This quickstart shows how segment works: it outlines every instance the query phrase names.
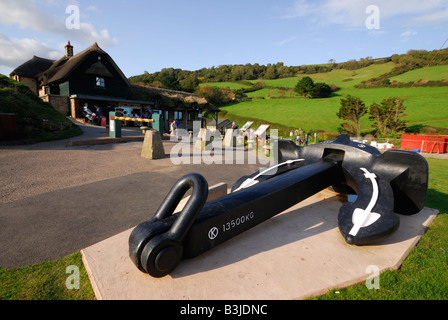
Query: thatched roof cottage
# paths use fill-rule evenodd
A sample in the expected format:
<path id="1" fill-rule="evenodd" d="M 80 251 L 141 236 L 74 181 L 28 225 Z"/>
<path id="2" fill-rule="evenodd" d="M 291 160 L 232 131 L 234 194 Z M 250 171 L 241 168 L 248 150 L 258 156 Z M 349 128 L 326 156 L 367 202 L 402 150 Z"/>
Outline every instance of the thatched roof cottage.
<path id="1" fill-rule="evenodd" d="M 40 97 L 45 101 L 49 102 L 62 113 L 77 119 L 84 119 L 83 108 L 86 106 L 94 112 L 99 108 L 105 116 L 110 110 L 126 110 L 130 113 L 142 115 L 147 110 L 163 114 L 167 130 L 169 120 L 181 120 L 180 128 L 192 129 L 194 121 L 200 120 L 202 114 L 211 113 L 216 119 L 219 110 L 204 99 L 190 93 L 141 86 L 131 84 L 111 57 L 95 43 L 83 51 L 75 55 L 72 45 L 68 42 L 65 48 L 65 55 L 56 61 L 42 58 L 35 56 L 15 69 L 9 77 L 26 84 Z"/>

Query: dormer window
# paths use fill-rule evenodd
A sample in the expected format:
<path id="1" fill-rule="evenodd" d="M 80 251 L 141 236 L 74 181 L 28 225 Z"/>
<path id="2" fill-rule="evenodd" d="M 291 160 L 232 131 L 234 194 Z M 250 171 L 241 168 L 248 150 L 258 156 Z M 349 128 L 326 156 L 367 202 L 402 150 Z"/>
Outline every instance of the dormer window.
<path id="1" fill-rule="evenodd" d="M 105 88 L 105 79 L 101 77 L 96 77 L 96 86 L 101 88 Z"/>

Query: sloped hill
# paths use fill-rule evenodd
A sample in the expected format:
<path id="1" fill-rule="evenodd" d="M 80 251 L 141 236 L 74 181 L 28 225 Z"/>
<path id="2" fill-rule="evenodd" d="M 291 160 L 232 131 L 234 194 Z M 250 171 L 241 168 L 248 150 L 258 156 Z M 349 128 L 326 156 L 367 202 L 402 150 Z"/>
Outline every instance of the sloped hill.
<path id="1" fill-rule="evenodd" d="M 385 98 L 394 96 L 404 98 L 404 104 L 406 108 L 406 120 L 410 129 L 415 130 L 425 130 L 425 127 L 431 127 L 438 131 L 448 129 L 448 110 L 445 106 L 448 99 L 447 81 L 448 77 L 448 70 L 447 65 L 438 65 L 427 68 L 421 67 L 390 78 L 390 83 L 374 87 L 359 87 L 359 83 L 366 82 L 373 78 L 379 78 L 390 73 L 397 66 L 393 61 L 381 64 L 375 64 L 355 70 L 337 69 L 327 72 L 300 75 L 288 78 L 269 80 L 262 80 L 265 84 L 264 88 L 256 91 L 248 92 L 242 102 L 221 107 L 223 112 L 222 116 L 238 123 L 244 123 L 245 119 L 257 120 L 261 123 L 273 123 L 282 131 L 301 128 L 307 132 L 325 131 L 333 133 L 337 133 L 342 120 L 337 117 L 341 98 L 348 95 L 359 96 L 368 107 L 374 102 L 379 103 Z M 299 79 L 305 76 L 309 76 L 315 81 L 322 82 L 339 87 L 338 91 L 334 92 L 330 98 L 320 99 L 305 99 L 296 94 L 293 90 Z M 372 124 L 367 114 L 361 120 L 363 132 L 368 133 L 372 130 Z M 422 79 L 410 90 L 411 84 L 420 78 Z M 250 83 L 257 83 L 255 79 Z M 286 129 L 281 130 L 282 125 Z"/>
<path id="2" fill-rule="evenodd" d="M 82 133 L 81 129 L 73 123 L 49 104 L 44 102 L 33 93 L 27 86 L 0 74 L 0 113 L 11 113 L 16 114 L 16 119 L 18 132 L 17 139 L 32 139 L 36 141 L 43 141 L 54 140 L 72 137 Z"/>
<path id="3" fill-rule="evenodd" d="M 389 78 L 391 81 L 406 82 L 412 82 L 417 80 L 440 81 L 444 81 L 444 80 L 448 81 L 448 65 L 440 65 L 436 66 L 431 66 L 427 68 L 421 68 L 415 69 L 394 77 Z"/>

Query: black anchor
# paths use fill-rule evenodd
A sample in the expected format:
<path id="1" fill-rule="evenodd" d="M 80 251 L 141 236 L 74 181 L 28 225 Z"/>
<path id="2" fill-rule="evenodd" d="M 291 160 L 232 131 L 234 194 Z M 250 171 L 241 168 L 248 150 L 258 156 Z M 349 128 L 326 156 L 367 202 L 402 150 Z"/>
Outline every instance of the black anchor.
<path id="1" fill-rule="evenodd" d="M 410 215 L 420 212 L 425 205 L 428 183 L 428 166 L 426 160 L 418 154 L 406 151 L 390 150 L 383 154 L 373 147 L 360 143 L 352 142 L 347 135 L 342 135 L 336 140 L 304 147 L 298 147 L 290 140 L 279 140 L 277 164 L 254 174 L 240 178 L 232 187 L 231 193 L 219 199 L 205 203 L 208 192 L 208 184 L 200 174 L 191 174 L 181 178 L 172 189 L 152 219 L 137 226 L 133 231 L 129 239 L 130 257 L 139 269 L 155 277 L 162 277 L 172 272 L 182 259 L 193 258 L 227 240 L 265 221 L 324 189 L 330 187 L 339 193 L 357 195 L 356 201 L 343 203 L 338 216 L 339 229 L 347 243 L 355 245 L 367 245 L 377 243 L 391 235 L 399 227 L 399 214 Z M 193 187 L 192 195 L 181 213 L 172 213 L 189 187 Z"/>

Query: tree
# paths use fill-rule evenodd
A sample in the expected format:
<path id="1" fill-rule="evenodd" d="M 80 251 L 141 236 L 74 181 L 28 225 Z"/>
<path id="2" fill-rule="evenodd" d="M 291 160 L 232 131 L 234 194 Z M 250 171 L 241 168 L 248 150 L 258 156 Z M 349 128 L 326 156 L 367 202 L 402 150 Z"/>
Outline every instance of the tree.
<path id="1" fill-rule="evenodd" d="M 312 93 L 312 97 L 315 98 L 324 98 L 328 97 L 332 94 L 332 90 L 330 86 L 324 83 L 315 83 Z"/>
<path id="2" fill-rule="evenodd" d="M 195 90 L 199 85 L 199 81 L 196 75 L 195 74 L 191 74 L 191 75 L 180 81 L 179 83 L 182 91 L 190 92 L 194 92 Z"/>
<path id="3" fill-rule="evenodd" d="M 325 98 L 331 96 L 332 90 L 330 86 L 324 83 L 315 83 L 311 78 L 307 76 L 299 80 L 294 90 L 299 94 L 307 98 Z"/>
<path id="4" fill-rule="evenodd" d="M 341 124 L 343 130 L 354 136 L 360 136 L 361 132 L 360 122 L 360 118 L 366 114 L 368 110 L 363 101 L 358 97 L 348 95 L 345 99 L 341 99 L 341 106 L 339 111 L 336 115 L 341 119 L 349 121 Z"/>
<path id="5" fill-rule="evenodd" d="M 404 112 L 406 108 L 399 97 L 390 97 L 382 100 L 381 104 L 374 103 L 370 106 L 369 115 L 369 119 L 374 122 L 374 126 L 377 130 L 377 135 L 385 135 L 390 134 L 392 135 L 402 131 L 406 128 L 406 122 L 404 118 L 406 114 Z"/>
<path id="6" fill-rule="evenodd" d="M 269 80 L 278 78 L 276 66 L 270 66 L 268 67 L 267 68 L 264 77 L 264 78 Z"/>
<path id="7" fill-rule="evenodd" d="M 300 95 L 304 96 L 306 98 L 311 98 L 313 93 L 314 87 L 314 82 L 311 78 L 307 76 L 299 80 L 295 87 L 295 91 Z"/>

